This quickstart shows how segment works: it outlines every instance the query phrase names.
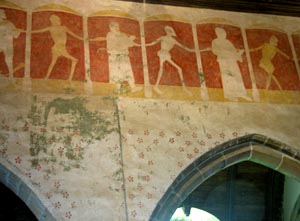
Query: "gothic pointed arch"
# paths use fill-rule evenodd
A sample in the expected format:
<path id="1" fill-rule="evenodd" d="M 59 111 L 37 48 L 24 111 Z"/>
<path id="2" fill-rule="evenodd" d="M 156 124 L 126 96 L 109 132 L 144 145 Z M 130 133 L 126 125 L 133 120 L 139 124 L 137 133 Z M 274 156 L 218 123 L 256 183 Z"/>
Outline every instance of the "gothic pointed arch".
<path id="1" fill-rule="evenodd" d="M 158 221 L 169 220 L 174 212 L 191 192 L 192 192 L 203 182 L 218 172 L 228 167 L 244 161 L 251 161 L 265 166 L 281 173 L 298 181 L 300 181 L 300 153 L 291 147 L 288 146 L 283 143 L 259 134 L 250 134 L 224 143 L 215 147 L 197 159 L 178 175 L 172 184 L 158 203 L 151 216 L 149 221 Z"/>

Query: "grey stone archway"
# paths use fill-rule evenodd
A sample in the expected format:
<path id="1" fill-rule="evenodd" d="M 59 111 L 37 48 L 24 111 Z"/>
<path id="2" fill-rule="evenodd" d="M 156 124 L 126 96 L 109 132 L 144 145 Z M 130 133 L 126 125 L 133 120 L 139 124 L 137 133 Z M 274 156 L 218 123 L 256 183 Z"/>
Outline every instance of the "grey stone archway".
<path id="1" fill-rule="evenodd" d="M 7 168 L 7 167 L 0 163 L 0 182 L 2 183 L 15 193 L 19 198 L 23 200 L 23 201 L 36 217 L 38 220 L 43 221 L 52 221 L 56 220 L 49 211 L 43 204 L 42 202 L 29 186 L 24 182 L 23 183 L 22 179 L 13 172 Z"/>
<path id="2" fill-rule="evenodd" d="M 183 171 L 178 176 L 158 203 L 151 216 L 149 221 L 168 221 L 174 212 L 181 204 L 187 196 L 197 188 L 203 182 L 216 173 L 228 167 L 243 161 L 251 161 L 275 170 L 285 175 L 293 178 L 300 182 L 300 152 L 280 142 L 262 135 L 256 134 L 250 134 L 227 142 L 217 146 L 197 159 Z"/>

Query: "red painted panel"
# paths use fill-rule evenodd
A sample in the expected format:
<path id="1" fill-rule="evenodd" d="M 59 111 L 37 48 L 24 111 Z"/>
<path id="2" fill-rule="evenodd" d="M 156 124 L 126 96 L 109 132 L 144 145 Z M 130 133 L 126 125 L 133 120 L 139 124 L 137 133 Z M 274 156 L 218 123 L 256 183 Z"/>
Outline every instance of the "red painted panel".
<path id="1" fill-rule="evenodd" d="M 199 48 L 201 52 L 201 59 L 205 78 L 207 87 L 214 88 L 222 88 L 222 80 L 220 68 L 219 64 L 217 60 L 217 56 L 215 55 L 211 49 L 213 40 L 218 38 L 217 37 L 215 30 L 217 27 L 225 30 L 226 34 L 226 39 L 233 44 L 234 47 L 238 50 L 245 50 L 241 31 L 239 27 L 229 25 L 210 23 L 205 24 L 197 24 L 197 32 Z M 245 88 L 251 88 L 251 80 L 245 53 L 241 54 L 242 61 L 232 60 L 237 63 Z"/>
<path id="2" fill-rule="evenodd" d="M 270 85 L 268 89 L 276 90 L 280 90 L 280 86 L 283 90 L 300 90 L 300 85 L 294 61 L 291 59 L 293 58 L 290 44 L 289 43 L 287 34 L 280 32 L 271 30 L 263 29 L 249 29 L 246 30 L 249 48 L 251 52 L 251 58 L 254 72 L 258 89 L 266 89 L 268 85 L 268 79 L 270 74 L 274 76 L 271 80 Z M 274 39 L 274 46 L 271 46 L 270 42 L 273 41 L 270 39 Z"/>
<path id="3" fill-rule="evenodd" d="M 19 10 L 3 8 L 0 8 L 1 12 L 0 25 L 1 38 L 0 41 L 5 41 L 5 43 L 1 42 L 3 45 L 0 49 L 0 73 L 9 76 L 9 69 L 12 69 L 13 75 L 15 77 L 24 77 L 25 57 L 26 33 L 26 25 L 27 27 L 26 19 L 27 17 L 26 12 Z M 11 58 L 10 54 L 13 55 Z"/>
<path id="4" fill-rule="evenodd" d="M 190 49 L 194 49 L 194 44 L 192 32 L 192 26 L 189 24 L 181 22 L 169 21 L 149 21 L 145 23 L 145 35 L 146 45 L 149 44 L 166 35 L 165 27 L 168 26 L 172 28 L 175 33 L 173 37 L 179 43 Z M 182 69 L 183 80 L 184 80 L 186 86 L 196 87 L 200 87 L 200 82 L 197 67 L 196 55 L 195 52 L 190 52 L 187 50 L 182 48 L 175 44 L 173 48 L 169 51 L 170 59 L 177 65 L 179 69 Z M 158 74 L 160 69 L 160 59 L 159 55 L 161 48 L 161 42 L 157 42 L 157 43 L 153 45 L 147 46 L 147 58 L 149 73 L 149 79 L 151 84 L 155 84 L 158 78 Z M 173 66 L 170 62 L 166 61 L 163 65 L 163 73 L 159 84 L 164 85 L 182 85 L 178 72 L 174 64 Z"/>
<path id="5" fill-rule="evenodd" d="M 90 56 L 91 78 L 92 81 L 105 82 L 109 82 L 109 57 L 107 49 L 107 45 L 106 36 L 110 31 L 109 24 L 115 23 L 119 25 L 120 32 L 125 34 L 129 36 L 135 36 L 134 43 L 139 44 L 141 43 L 139 22 L 135 20 L 127 18 L 116 17 L 110 16 L 97 16 L 93 17 L 88 17 L 88 28 L 89 42 Z M 135 83 L 140 84 L 144 83 L 143 73 L 142 52 L 140 46 L 134 46 L 128 47 L 129 53 L 129 57 L 131 68 L 133 75 Z M 95 40 L 101 36 L 102 40 Z M 120 73 L 120 78 L 122 77 L 122 73 Z"/>
<path id="6" fill-rule="evenodd" d="M 83 24 L 82 17 L 73 14 L 62 12 L 42 11 L 44 12 L 34 12 L 32 16 L 32 26 L 31 49 L 31 78 L 45 78 L 50 65 L 54 58 L 54 54 L 58 55 L 58 58 L 54 64 L 52 71 L 49 75 L 49 79 L 68 79 L 71 75 L 72 59 L 75 64 L 74 74 L 72 79 L 81 81 L 85 80 L 84 57 L 83 30 Z M 59 18 L 61 24 L 54 24 L 50 20 L 56 16 Z M 66 36 L 66 41 L 64 44 L 64 39 Z"/>

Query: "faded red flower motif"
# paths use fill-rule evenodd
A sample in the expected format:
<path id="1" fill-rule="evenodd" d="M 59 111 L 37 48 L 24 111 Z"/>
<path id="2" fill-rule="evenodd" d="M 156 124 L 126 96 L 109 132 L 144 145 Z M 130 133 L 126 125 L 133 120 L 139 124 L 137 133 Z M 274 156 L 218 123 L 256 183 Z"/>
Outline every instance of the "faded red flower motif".
<path id="1" fill-rule="evenodd" d="M 135 179 L 131 176 L 130 176 L 127 178 L 129 182 L 133 182 L 134 180 Z"/>
<path id="2" fill-rule="evenodd" d="M 15 158 L 15 163 L 17 164 L 21 164 L 22 160 L 20 156 L 19 156 Z"/>
<path id="3" fill-rule="evenodd" d="M 225 138 L 225 134 L 224 133 L 220 133 L 219 135 L 223 140 Z"/>
<path id="4" fill-rule="evenodd" d="M 141 192 L 141 190 L 142 192 L 144 188 L 143 187 L 140 183 L 137 185 L 137 190 Z"/>
<path id="5" fill-rule="evenodd" d="M 54 187 L 57 189 L 59 189 L 61 185 L 60 182 L 61 181 L 55 181 L 54 183 Z"/>
<path id="6" fill-rule="evenodd" d="M 5 156 L 7 152 L 7 149 L 5 148 L 1 150 L 0 153 L 1 156 Z"/>
<path id="7" fill-rule="evenodd" d="M 130 193 L 128 197 L 129 197 L 129 199 L 133 200 L 135 197 L 135 195 L 131 193 Z"/>
<path id="8" fill-rule="evenodd" d="M 67 213 L 66 211 L 65 217 L 70 219 L 72 216 L 72 214 L 69 210 Z"/>
<path id="9" fill-rule="evenodd" d="M 159 143 L 158 139 L 154 139 L 153 142 L 153 144 L 157 145 Z"/>
<path id="10" fill-rule="evenodd" d="M 144 133 L 145 136 L 148 136 L 150 134 L 149 130 L 145 130 Z"/>
<path id="11" fill-rule="evenodd" d="M 29 172 L 24 174 L 26 175 L 26 176 L 30 178 L 32 177 L 32 174 Z"/>
<path id="12" fill-rule="evenodd" d="M 44 195 L 49 199 L 51 199 L 53 195 L 51 192 L 48 192 Z"/>
<path id="13" fill-rule="evenodd" d="M 26 122 L 23 127 L 23 131 L 28 131 L 29 129 L 28 122 Z"/>
<path id="14" fill-rule="evenodd" d="M 71 208 L 76 208 L 77 206 L 76 207 L 76 202 L 74 200 L 71 204 Z"/>
<path id="15" fill-rule="evenodd" d="M 194 152 L 195 154 L 199 153 L 199 149 L 198 148 L 194 148 Z"/>
<path id="16" fill-rule="evenodd" d="M 147 174 L 144 178 L 145 181 L 149 182 L 150 180 L 150 176 L 148 175 Z"/>
<path id="17" fill-rule="evenodd" d="M 206 143 L 202 140 L 199 142 L 198 142 L 201 146 L 205 146 Z"/>
<path id="18" fill-rule="evenodd" d="M 152 149 L 149 145 L 146 149 L 148 153 L 149 152 L 153 150 Z"/>
<path id="19" fill-rule="evenodd" d="M 139 137 L 137 140 L 138 143 L 143 143 L 143 139 Z"/>
<path id="20" fill-rule="evenodd" d="M 238 133 L 236 131 L 231 134 L 235 137 L 239 136 L 238 135 Z"/>
<path id="21" fill-rule="evenodd" d="M 213 138 L 212 137 L 212 135 L 208 133 L 207 132 L 206 137 L 209 139 Z"/>
<path id="22" fill-rule="evenodd" d="M 192 136 L 193 138 L 197 138 L 197 134 L 194 132 L 193 131 Z"/>
<path id="23" fill-rule="evenodd" d="M 177 136 L 181 136 L 181 132 L 180 131 L 176 131 L 175 134 Z"/>
<path id="24" fill-rule="evenodd" d="M 192 142 L 187 140 L 186 142 L 185 140 L 185 144 L 188 146 L 189 146 L 193 143 Z"/>
<path id="25" fill-rule="evenodd" d="M 54 205 L 55 207 L 56 208 L 60 208 L 61 206 L 61 204 L 58 200 L 57 203 L 56 201 Z"/>
<path id="26" fill-rule="evenodd" d="M 144 203 L 142 203 L 141 200 L 138 204 L 139 208 L 143 208 L 144 207 Z"/>
<path id="27" fill-rule="evenodd" d="M 221 142 L 218 141 L 214 142 L 214 145 L 219 145 L 220 143 Z"/>
<path id="28" fill-rule="evenodd" d="M 137 214 L 136 210 L 135 210 L 131 212 L 132 217 L 136 217 L 137 215 Z"/>
<path id="29" fill-rule="evenodd" d="M 173 138 L 169 138 L 169 143 L 174 143 L 175 141 L 175 139 Z"/>
<path id="30" fill-rule="evenodd" d="M 144 159 L 144 153 L 142 152 L 139 153 L 139 158 Z"/>
<path id="31" fill-rule="evenodd" d="M 63 154 L 64 150 L 64 148 L 60 146 L 58 149 L 59 154 Z"/>
<path id="32" fill-rule="evenodd" d="M 132 129 L 130 129 L 127 131 L 129 132 L 127 133 L 132 135 L 134 133 Z"/>
<path id="33" fill-rule="evenodd" d="M 179 149 L 180 152 L 184 152 L 184 148 L 180 146 Z"/>
<path id="34" fill-rule="evenodd" d="M 160 137 L 164 137 L 165 135 L 166 134 L 162 131 L 160 131 L 159 135 Z"/>
<path id="35" fill-rule="evenodd" d="M 183 166 L 183 163 L 179 162 L 177 163 L 180 168 L 184 167 Z"/>
<path id="36" fill-rule="evenodd" d="M 35 169 L 38 171 L 40 171 L 42 167 L 41 166 L 39 163 L 38 165 L 36 165 Z"/>
<path id="37" fill-rule="evenodd" d="M 149 199 L 152 199 L 153 195 L 151 193 L 147 193 L 146 197 Z"/>
<path id="38" fill-rule="evenodd" d="M 193 155 L 191 154 L 187 154 L 187 158 L 190 159 L 192 159 Z"/>
<path id="39" fill-rule="evenodd" d="M 65 191 L 66 192 L 62 192 L 63 198 L 67 198 L 66 199 L 69 197 L 69 193 Z"/>
<path id="40" fill-rule="evenodd" d="M 44 176 L 45 181 L 46 180 L 49 180 L 50 177 L 48 173 L 47 172 Z"/>
<path id="41" fill-rule="evenodd" d="M 149 167 L 151 165 L 154 165 L 153 161 L 151 160 L 149 160 L 148 163 Z"/>

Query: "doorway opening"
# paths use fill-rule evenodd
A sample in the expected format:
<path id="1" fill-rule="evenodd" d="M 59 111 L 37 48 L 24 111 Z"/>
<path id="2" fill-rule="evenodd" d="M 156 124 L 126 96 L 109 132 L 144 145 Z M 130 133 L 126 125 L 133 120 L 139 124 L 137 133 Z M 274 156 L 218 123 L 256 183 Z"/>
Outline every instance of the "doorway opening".
<path id="1" fill-rule="evenodd" d="M 37 219 L 31 211 L 23 201 L 17 196 L 16 196 L 14 192 L 10 190 L 10 189 L 0 182 L 0 194 L 2 199 L 0 202 L 0 220 L 5 220 L 26 221 L 36 221 Z"/>
<path id="2" fill-rule="evenodd" d="M 176 215 L 177 209 L 171 219 L 180 221 L 236 221 L 275 221 L 282 220 L 282 210 L 284 183 L 284 175 L 274 170 L 250 161 L 246 161 L 229 167 L 217 173 L 198 186 L 184 201 L 181 206 L 183 214 L 180 216 Z M 196 209 L 206 212 L 198 213 L 198 216 L 194 215 Z M 181 217 L 181 219 L 176 220 L 175 217 Z"/>
<path id="3" fill-rule="evenodd" d="M 253 163 L 267 168 L 270 172 L 266 172 L 268 178 L 267 181 L 279 178 L 271 184 L 264 185 L 265 192 L 261 194 L 265 196 L 261 200 L 264 204 L 261 214 L 263 221 L 269 221 L 269 217 L 276 217 L 276 213 L 268 212 L 264 212 L 279 205 L 275 204 L 282 202 L 282 194 L 275 195 L 277 182 L 279 184 L 279 188 L 282 192 L 282 183 L 286 179 L 279 176 L 282 176 L 300 182 L 300 151 L 292 148 L 285 144 L 260 134 L 250 134 L 245 136 L 234 139 L 217 146 L 198 158 L 179 174 L 158 203 L 150 218 L 151 221 L 161 221 L 170 220 L 177 208 L 181 208 L 185 201 L 189 201 L 189 195 L 210 178 L 221 171 L 226 170 L 231 167 L 232 172 L 229 172 L 232 177 L 238 175 L 239 168 L 233 165 L 242 165 L 243 162 Z M 231 190 L 229 199 L 233 200 L 232 196 L 236 187 L 228 186 Z M 244 182 L 235 183 L 235 185 L 245 186 L 249 185 Z M 269 201 L 270 198 L 279 196 L 279 200 Z M 222 213 L 227 214 L 233 209 L 229 209 Z M 255 188 L 259 190 L 262 187 L 257 187 L 250 183 Z M 187 216 L 190 210 L 186 209 L 185 213 Z M 269 196 L 265 197 L 266 192 L 270 192 Z M 265 214 L 271 214 L 267 218 Z M 231 216 L 226 214 L 225 218 Z M 229 197 L 225 197 L 227 201 Z M 245 193 L 245 196 L 250 195 Z M 245 220 L 244 217 L 240 220 Z M 232 220 L 227 218 L 228 221 Z"/>

